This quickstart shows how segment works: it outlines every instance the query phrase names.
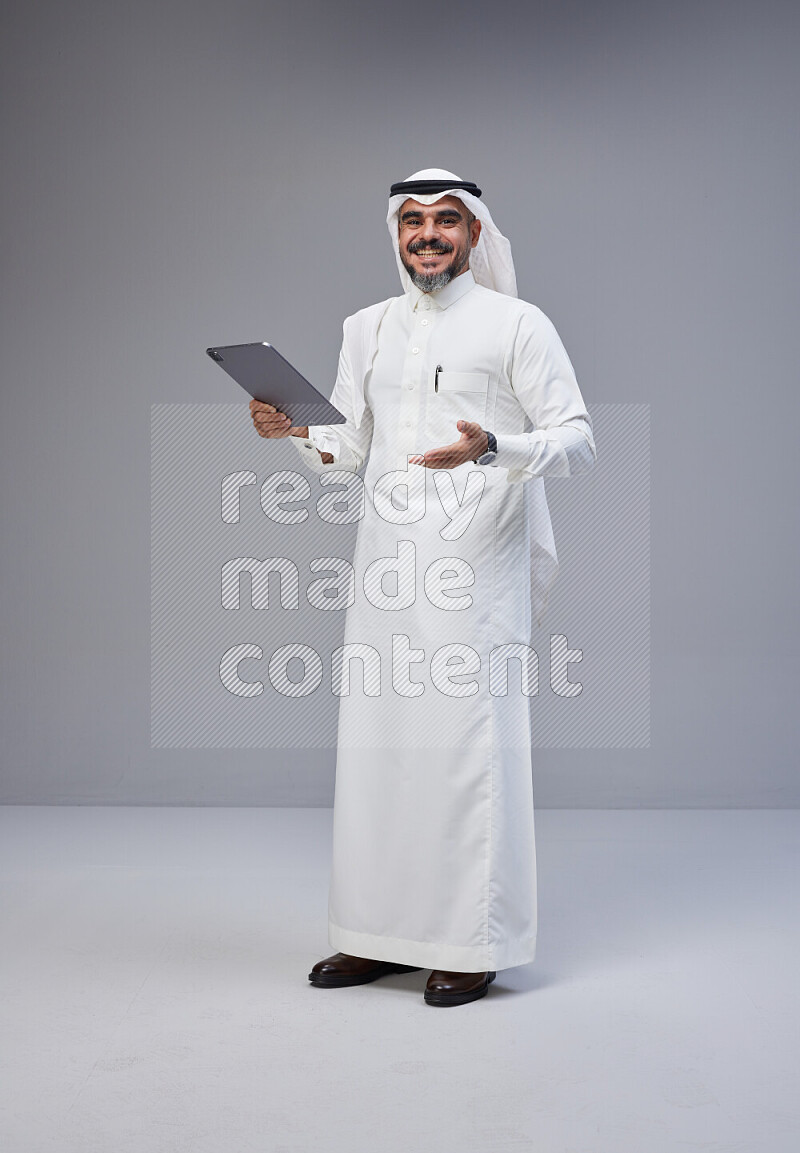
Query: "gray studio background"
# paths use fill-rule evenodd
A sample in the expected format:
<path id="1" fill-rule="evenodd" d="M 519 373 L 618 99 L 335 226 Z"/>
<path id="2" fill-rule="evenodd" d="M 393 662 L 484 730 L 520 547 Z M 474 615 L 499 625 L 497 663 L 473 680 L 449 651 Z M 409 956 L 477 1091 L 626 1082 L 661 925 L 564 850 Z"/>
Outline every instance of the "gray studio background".
<path id="1" fill-rule="evenodd" d="M 241 394 L 202 354 L 207 344 L 270 338 L 326 390 L 332 383 L 344 315 L 400 290 L 384 222 L 388 184 L 423 166 L 442 165 L 480 183 L 495 219 L 512 242 L 521 294 L 553 319 L 573 360 L 587 405 L 647 404 L 651 419 L 651 742 L 648 748 L 536 749 L 534 789 L 538 806 L 796 806 L 798 802 L 796 582 L 798 215 L 798 16 L 791 3 L 495 3 L 438 7 L 254 3 L 4 4 L 2 88 L 2 734 L 3 803 L 325 805 L 333 795 L 332 750 L 150 747 L 150 405 L 241 402 Z"/>

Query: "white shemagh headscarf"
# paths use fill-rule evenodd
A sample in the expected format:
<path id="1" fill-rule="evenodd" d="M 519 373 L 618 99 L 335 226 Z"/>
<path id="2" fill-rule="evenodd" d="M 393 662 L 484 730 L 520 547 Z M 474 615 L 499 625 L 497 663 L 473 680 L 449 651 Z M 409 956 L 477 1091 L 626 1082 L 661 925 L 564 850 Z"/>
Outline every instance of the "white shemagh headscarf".
<path id="1" fill-rule="evenodd" d="M 477 245 L 470 253 L 470 268 L 477 283 L 487 288 L 512 297 L 517 297 L 516 279 L 509 241 L 498 230 L 486 206 L 481 199 L 462 188 L 454 187 L 435 193 L 403 193 L 390 196 L 387 223 L 392 241 L 404 291 L 408 291 L 412 282 L 400 258 L 398 235 L 398 216 L 401 205 L 410 198 L 428 206 L 447 195 L 458 197 L 482 224 L 481 234 Z M 419 171 L 406 178 L 407 181 L 426 180 L 444 181 L 450 179 L 456 184 L 461 183 L 461 178 L 445 170 L 433 168 Z"/>

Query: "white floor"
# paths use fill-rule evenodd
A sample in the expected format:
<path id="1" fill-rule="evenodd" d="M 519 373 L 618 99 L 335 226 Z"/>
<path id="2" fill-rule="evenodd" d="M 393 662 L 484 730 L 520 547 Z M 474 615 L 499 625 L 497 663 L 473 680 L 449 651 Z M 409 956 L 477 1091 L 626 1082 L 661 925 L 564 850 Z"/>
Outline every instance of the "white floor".
<path id="1" fill-rule="evenodd" d="M 424 971 L 357 988 L 321 991 L 306 982 L 310 965 L 327 953 L 326 914 L 330 818 L 328 809 L 0 808 L 0 865 L 2 869 L 1 1147 L 4 1153 L 470 1153 L 534 1150 L 538 1153 L 795 1153 L 800 1148 L 798 980 L 798 851 L 800 815 L 797 811 L 538 811 L 539 951 L 534 965 L 499 973 L 486 999 L 464 1007 L 440 1010 L 423 1004 Z"/>

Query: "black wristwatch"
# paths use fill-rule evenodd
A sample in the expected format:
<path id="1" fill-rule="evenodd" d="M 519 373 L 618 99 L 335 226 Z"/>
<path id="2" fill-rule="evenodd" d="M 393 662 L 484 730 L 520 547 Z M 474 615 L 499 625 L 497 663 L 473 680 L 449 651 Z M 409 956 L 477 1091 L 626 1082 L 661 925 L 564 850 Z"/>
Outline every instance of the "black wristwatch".
<path id="1" fill-rule="evenodd" d="M 497 456 L 497 443 L 495 435 L 487 430 L 482 430 L 486 433 L 488 440 L 488 444 L 487 451 L 472 462 L 484 466 L 493 464 Z"/>

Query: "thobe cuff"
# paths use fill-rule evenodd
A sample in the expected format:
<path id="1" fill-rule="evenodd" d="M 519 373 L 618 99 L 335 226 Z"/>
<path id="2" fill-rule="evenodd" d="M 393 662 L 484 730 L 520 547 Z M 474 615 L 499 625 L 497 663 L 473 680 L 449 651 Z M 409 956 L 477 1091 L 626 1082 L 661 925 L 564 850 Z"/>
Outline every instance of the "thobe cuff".
<path id="1" fill-rule="evenodd" d="M 314 472 L 322 472 L 335 469 L 351 471 L 357 471 L 358 462 L 348 446 L 324 426 L 309 427 L 309 438 L 293 437 L 291 438 L 304 461 Z M 334 456 L 333 462 L 323 463 L 320 453 L 327 452 Z"/>
<path id="2" fill-rule="evenodd" d="M 519 434 L 496 434 L 498 448 L 496 465 L 509 470 L 507 480 L 512 483 L 520 482 L 535 476 L 567 477 L 590 470 L 595 461 L 594 443 L 582 429 L 566 425 Z"/>

